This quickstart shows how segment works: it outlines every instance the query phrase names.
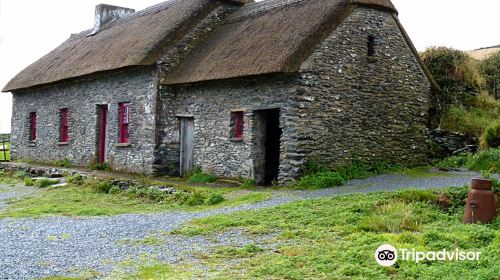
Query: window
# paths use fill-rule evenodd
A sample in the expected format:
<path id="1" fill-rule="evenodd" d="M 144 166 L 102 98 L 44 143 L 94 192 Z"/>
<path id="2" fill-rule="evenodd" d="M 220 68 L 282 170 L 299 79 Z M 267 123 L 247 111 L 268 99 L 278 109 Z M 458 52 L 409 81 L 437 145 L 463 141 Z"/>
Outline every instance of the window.
<path id="1" fill-rule="evenodd" d="M 231 137 L 235 139 L 243 139 L 244 119 L 244 112 L 242 111 L 238 111 L 236 112 L 232 112 L 231 115 Z"/>
<path id="2" fill-rule="evenodd" d="M 130 103 L 120 103 L 119 106 L 119 116 L 120 120 L 119 127 L 119 143 L 129 143 L 129 133 L 130 113 Z"/>
<path id="3" fill-rule="evenodd" d="M 68 130 L 69 132 L 68 117 L 68 108 L 64 108 L 60 110 L 60 136 L 59 138 L 60 142 L 65 143 L 69 142 L 69 137 Z"/>
<path id="4" fill-rule="evenodd" d="M 374 56 L 375 54 L 375 37 L 371 35 L 369 35 L 368 38 L 368 53 L 367 51 L 368 56 Z"/>
<path id="5" fill-rule="evenodd" d="M 37 116 L 36 112 L 31 112 L 29 118 L 30 116 L 30 140 L 31 142 L 35 142 L 37 137 L 37 127 L 36 129 L 37 123 Z"/>

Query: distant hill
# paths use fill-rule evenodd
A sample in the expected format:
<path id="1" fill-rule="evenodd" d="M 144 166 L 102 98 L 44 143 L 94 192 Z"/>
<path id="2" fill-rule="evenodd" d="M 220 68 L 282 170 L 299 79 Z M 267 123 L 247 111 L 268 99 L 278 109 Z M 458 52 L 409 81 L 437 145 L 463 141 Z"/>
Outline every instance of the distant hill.
<path id="1" fill-rule="evenodd" d="M 482 48 L 475 50 L 468 51 L 466 52 L 474 58 L 480 60 L 482 60 L 486 58 L 490 55 L 497 52 L 500 52 L 500 45 L 495 46 L 483 48 Z"/>

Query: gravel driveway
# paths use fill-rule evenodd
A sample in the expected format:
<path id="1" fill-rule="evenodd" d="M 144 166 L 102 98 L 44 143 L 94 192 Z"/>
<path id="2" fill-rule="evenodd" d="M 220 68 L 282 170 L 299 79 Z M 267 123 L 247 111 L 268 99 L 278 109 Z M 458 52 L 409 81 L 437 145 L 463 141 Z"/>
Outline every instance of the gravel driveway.
<path id="1" fill-rule="evenodd" d="M 172 230 L 193 219 L 223 213 L 230 213 L 236 211 L 266 208 L 294 201 L 354 193 L 362 193 L 386 190 L 390 191 L 410 187 L 422 189 L 452 186 L 462 186 L 469 183 L 471 178 L 480 175 L 473 172 L 451 172 L 445 175 L 418 178 L 400 174 L 382 175 L 366 179 L 350 181 L 347 186 L 315 191 L 276 191 L 272 199 L 258 203 L 202 212 L 169 212 L 150 214 L 121 215 L 108 217 L 88 217 L 84 218 L 52 217 L 37 219 L 26 218 L 20 219 L 0 219 L 0 251 L 2 255 L 0 262 L 0 279 L 32 279 L 55 275 L 77 274 L 83 270 L 97 271 L 103 275 L 110 273 L 118 262 L 141 257 L 151 257 L 163 262 L 172 262 L 188 259 L 193 252 L 204 252 L 215 246 L 234 244 L 245 244 L 259 242 L 237 231 L 228 232 L 211 237 L 201 237 L 165 236 L 165 232 Z M 11 187 L 0 186 L 0 208 L 5 198 L 18 197 L 34 190 L 23 186 L 18 190 Z M 152 236 L 162 236 L 160 244 L 147 245 L 140 242 L 133 242 Z"/>

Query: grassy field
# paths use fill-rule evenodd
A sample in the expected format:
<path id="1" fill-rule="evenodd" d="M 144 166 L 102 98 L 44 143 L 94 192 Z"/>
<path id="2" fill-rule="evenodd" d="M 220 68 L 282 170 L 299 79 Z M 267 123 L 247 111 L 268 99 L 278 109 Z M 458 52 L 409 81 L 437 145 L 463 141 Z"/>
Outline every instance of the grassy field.
<path id="1" fill-rule="evenodd" d="M 195 254 L 197 261 L 173 265 L 155 264 L 143 266 L 129 279 L 187 279 L 201 277 L 212 279 L 488 279 L 497 279 L 500 274 L 500 219 L 489 225 L 465 225 L 461 223 L 466 189 L 454 189 L 442 194 L 430 191 L 406 191 L 391 193 L 360 194 L 293 203 L 270 209 L 216 216 L 195 220 L 174 233 L 191 236 L 196 235 L 208 236 L 231 229 L 241 229 L 249 235 L 278 233 L 276 237 L 271 237 L 266 243 L 241 246 L 222 246 L 207 254 Z M 481 251 L 480 261 L 426 261 L 419 263 L 399 260 L 393 267 L 382 267 L 375 262 L 374 255 L 375 249 L 384 242 L 399 248 L 414 248 L 422 251 L 437 250 L 452 250 Z"/>

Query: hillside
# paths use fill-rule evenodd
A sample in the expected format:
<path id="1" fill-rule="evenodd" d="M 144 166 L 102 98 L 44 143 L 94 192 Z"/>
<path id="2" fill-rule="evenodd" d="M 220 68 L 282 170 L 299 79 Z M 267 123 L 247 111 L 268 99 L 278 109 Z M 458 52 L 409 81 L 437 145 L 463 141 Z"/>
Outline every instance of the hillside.
<path id="1" fill-rule="evenodd" d="M 490 55 L 496 52 L 499 52 L 500 50 L 500 45 L 495 46 L 483 48 L 482 48 L 475 50 L 468 51 L 466 52 L 474 58 L 480 60 L 482 60 L 486 58 Z"/>

